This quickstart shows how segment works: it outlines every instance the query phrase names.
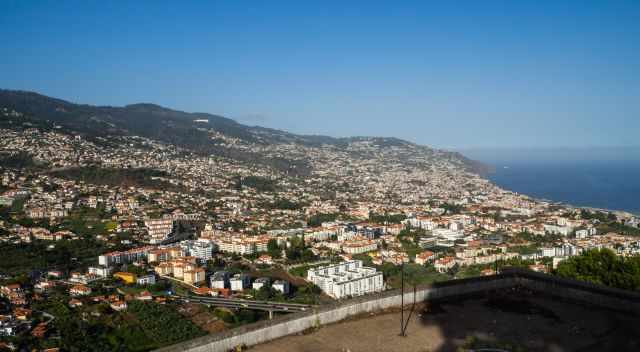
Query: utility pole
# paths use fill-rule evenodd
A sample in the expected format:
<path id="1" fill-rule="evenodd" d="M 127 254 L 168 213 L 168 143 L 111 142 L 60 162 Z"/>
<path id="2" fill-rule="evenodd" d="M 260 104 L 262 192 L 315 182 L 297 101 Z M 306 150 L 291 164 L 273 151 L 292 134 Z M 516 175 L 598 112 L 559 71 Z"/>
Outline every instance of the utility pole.
<path id="1" fill-rule="evenodd" d="M 402 262 L 401 267 L 401 327 L 400 336 L 407 336 L 405 335 L 404 326 L 404 262 Z"/>

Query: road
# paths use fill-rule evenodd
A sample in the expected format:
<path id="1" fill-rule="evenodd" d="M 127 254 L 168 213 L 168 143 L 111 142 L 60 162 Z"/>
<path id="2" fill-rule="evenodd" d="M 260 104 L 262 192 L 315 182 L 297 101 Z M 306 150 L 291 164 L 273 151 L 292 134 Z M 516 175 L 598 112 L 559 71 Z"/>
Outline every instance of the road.
<path id="1" fill-rule="evenodd" d="M 271 313 L 276 312 L 295 312 L 306 311 L 313 308 L 313 306 L 301 304 L 250 300 L 224 298 L 193 296 L 173 296 L 177 299 L 187 302 L 194 302 L 221 307 L 243 309 L 247 309 L 267 311 Z"/>

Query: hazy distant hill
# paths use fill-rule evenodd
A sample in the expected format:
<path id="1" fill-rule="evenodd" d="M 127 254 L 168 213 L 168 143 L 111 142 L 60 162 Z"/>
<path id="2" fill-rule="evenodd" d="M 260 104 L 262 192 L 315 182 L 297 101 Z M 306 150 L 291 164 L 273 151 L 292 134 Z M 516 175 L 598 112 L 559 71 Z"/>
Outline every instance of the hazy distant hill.
<path id="1" fill-rule="evenodd" d="M 367 141 L 379 148 L 394 147 L 419 147 L 414 144 L 397 138 L 363 137 L 336 138 L 317 135 L 298 135 L 279 130 L 255 126 L 246 126 L 226 117 L 205 113 L 190 113 L 169 109 L 153 104 L 135 104 L 122 107 L 100 106 L 77 104 L 27 91 L 0 90 L 0 107 L 19 112 L 31 119 L 59 126 L 64 130 L 90 137 L 113 135 L 137 135 L 173 144 L 203 154 L 214 154 L 243 161 L 267 164 L 282 170 L 289 170 L 304 174 L 305 166 L 302 161 L 283 158 L 272 158 L 265 160 L 263 156 L 249 151 L 225 147 L 216 142 L 216 137 L 212 135 L 213 131 L 230 138 L 257 145 L 288 143 L 299 144 L 311 147 L 330 145 L 337 147 L 345 147 L 354 142 Z M 455 161 L 464 167 L 479 173 L 487 173 L 487 168 L 482 164 L 466 158 L 459 153 L 439 151 L 437 155 Z M 420 153 L 433 153 L 433 149 L 419 145 Z"/>

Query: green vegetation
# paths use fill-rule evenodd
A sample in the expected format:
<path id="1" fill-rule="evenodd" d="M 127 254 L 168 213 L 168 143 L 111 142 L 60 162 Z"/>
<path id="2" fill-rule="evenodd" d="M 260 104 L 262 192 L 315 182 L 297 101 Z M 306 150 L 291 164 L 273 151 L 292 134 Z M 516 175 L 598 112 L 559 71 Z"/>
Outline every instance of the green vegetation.
<path id="1" fill-rule="evenodd" d="M 301 277 L 306 279 L 307 275 L 308 270 L 321 266 L 326 265 L 328 264 L 309 264 L 307 265 L 303 265 L 297 266 L 288 270 L 288 271 L 291 275 Z"/>
<path id="2" fill-rule="evenodd" d="M 413 263 L 404 264 L 405 285 L 409 286 L 416 285 L 428 284 L 436 282 L 450 280 L 452 276 L 437 272 L 432 265 L 426 266 L 420 265 Z M 354 259 L 362 260 L 364 265 L 373 267 L 382 272 L 386 282 L 391 288 L 401 288 L 401 266 L 386 262 L 381 265 L 374 265 L 370 256 L 363 254 L 353 256 Z"/>
<path id="3" fill-rule="evenodd" d="M 257 311 L 245 309 L 233 310 L 225 308 L 214 308 L 213 313 L 216 317 L 226 323 L 231 328 L 239 326 L 256 322 L 260 320 L 266 319 L 268 317 L 268 313 L 266 312 Z"/>
<path id="4" fill-rule="evenodd" d="M 554 243 L 562 240 L 563 238 L 560 234 L 552 234 L 548 233 L 544 235 L 539 235 L 533 234 L 529 232 L 524 231 L 516 234 L 516 238 L 523 241 L 532 242 L 538 245 L 548 243 Z"/>
<path id="5" fill-rule="evenodd" d="M 607 213 L 598 211 L 591 212 L 584 209 L 583 208 L 580 212 L 580 216 L 582 219 L 589 220 L 597 220 L 601 222 L 606 222 L 613 221 L 617 220 L 615 214 L 611 213 Z"/>
<path id="6" fill-rule="evenodd" d="M 456 277 L 457 279 L 461 279 L 480 276 L 481 274 L 481 270 L 482 270 L 488 267 L 488 265 L 472 265 L 464 267 L 463 267 L 456 273 Z"/>
<path id="7" fill-rule="evenodd" d="M 310 217 L 307 221 L 307 225 L 311 227 L 316 227 L 320 226 L 324 222 L 328 222 L 335 221 L 337 218 L 339 214 L 337 213 L 329 213 L 331 214 L 319 213 L 321 214 L 316 214 Z"/>
<path id="8" fill-rule="evenodd" d="M 51 176 L 94 184 L 102 184 L 116 187 L 118 186 L 127 187 L 131 186 L 153 188 L 168 190 L 179 190 L 179 187 L 167 181 L 156 179 L 158 177 L 168 177 L 169 175 L 163 171 L 146 168 L 121 169 L 115 168 L 104 168 L 93 166 L 87 167 L 77 167 L 49 172 Z"/>
<path id="9" fill-rule="evenodd" d="M 450 280 L 450 276 L 442 273 L 438 273 L 433 266 L 425 266 L 412 263 L 408 263 L 404 265 L 405 285 L 408 286 L 428 284 L 440 281 Z M 393 288 L 400 288 L 402 275 L 401 271 L 401 267 L 390 263 L 384 263 L 377 267 L 383 274 L 388 285 Z"/>
<path id="10" fill-rule="evenodd" d="M 396 224 L 400 223 L 407 218 L 404 214 L 381 214 L 371 213 L 369 217 L 369 220 L 376 223 L 382 224 L 387 223 L 392 224 Z"/>
<path id="11" fill-rule="evenodd" d="M 269 255 L 274 258 L 281 258 L 282 254 L 282 250 L 278 245 L 278 243 L 276 239 L 269 239 L 268 243 L 267 244 L 267 250 Z"/>
<path id="12" fill-rule="evenodd" d="M 403 250 L 407 253 L 410 258 L 415 258 L 416 255 L 424 251 L 424 249 L 418 245 L 419 237 L 422 234 L 424 234 L 424 230 L 419 229 L 415 230 L 407 228 L 400 231 L 398 238 L 401 244 Z"/>
<path id="13" fill-rule="evenodd" d="M 277 181 L 265 177 L 257 176 L 249 176 L 243 178 L 239 176 L 235 178 L 235 188 L 240 189 L 244 186 L 253 188 L 257 191 L 262 192 L 273 192 L 277 190 Z"/>
<path id="14" fill-rule="evenodd" d="M 13 154 L 0 154 L 0 166 L 8 168 L 11 168 L 23 170 L 28 170 L 37 169 L 43 166 L 42 162 L 38 162 L 28 153 L 23 151 Z"/>
<path id="15" fill-rule="evenodd" d="M 635 236 L 640 237 L 640 229 L 622 224 L 618 222 L 614 221 L 608 223 L 602 224 L 597 227 L 599 233 L 604 234 L 610 232 L 614 232 L 622 235 Z"/>
<path id="16" fill-rule="evenodd" d="M 284 301 L 284 296 L 283 298 L 282 293 L 273 288 L 271 285 L 263 285 L 259 290 L 253 290 L 253 295 L 255 300 L 266 301 Z"/>
<path id="17" fill-rule="evenodd" d="M 292 210 L 297 210 L 302 209 L 303 205 L 304 204 L 293 202 L 287 199 L 279 198 L 281 199 L 277 199 L 273 202 L 264 202 L 260 204 L 260 207 L 266 209 Z"/>
<path id="18" fill-rule="evenodd" d="M 154 343 L 156 348 L 162 346 L 169 345 L 183 340 L 187 340 L 205 334 L 199 328 L 170 307 L 151 302 L 147 302 L 131 301 L 128 305 L 127 313 L 131 314 L 136 321 L 138 326 L 142 329 L 145 336 Z"/>
<path id="19" fill-rule="evenodd" d="M 314 255 L 312 251 L 306 247 L 303 237 L 295 236 L 291 238 L 291 246 L 285 250 L 287 260 L 289 263 L 304 262 L 312 261 L 316 259 L 316 255 Z"/>
<path id="20" fill-rule="evenodd" d="M 56 317 L 51 324 L 54 333 L 52 336 L 59 335 L 60 339 L 52 338 L 44 340 L 30 340 L 28 333 L 20 342 L 20 346 L 58 347 L 65 351 L 147 351 L 203 335 L 204 331 L 200 330 L 197 326 L 177 312 L 172 304 L 162 305 L 152 302 L 129 301 L 127 310 L 122 312 L 115 312 L 105 303 L 85 305 L 79 308 L 70 308 L 67 304 L 69 297 L 60 291 L 50 294 L 47 300 L 39 301 L 33 304 L 34 309 L 48 312 Z"/>
<path id="21" fill-rule="evenodd" d="M 447 203 L 443 203 L 443 204 L 439 206 L 444 209 L 445 209 L 445 214 L 450 215 L 459 214 L 463 209 L 464 208 L 460 205 L 458 205 Z"/>
<path id="22" fill-rule="evenodd" d="M 559 276 L 622 289 L 633 290 L 640 290 L 640 256 L 628 257 L 624 257 L 618 256 L 610 250 L 606 249 L 600 250 L 590 250 L 561 262 L 554 273 Z"/>
<path id="23" fill-rule="evenodd" d="M 536 245 L 523 245 L 521 246 L 514 246 L 510 248 L 510 250 L 517 253 L 522 255 L 526 255 L 533 254 L 538 252 L 538 246 Z"/>
<path id="24" fill-rule="evenodd" d="M 97 256 L 109 250 L 114 250 L 114 248 L 107 248 L 102 244 L 92 240 L 82 239 L 76 240 L 62 240 L 54 242 L 42 241 L 37 240 L 31 243 L 16 244 L 6 243 L 0 244 L 0 271 L 4 274 L 14 275 L 22 273 L 27 273 L 32 270 L 43 269 L 50 267 L 72 270 L 88 266 L 94 262 Z M 55 246 L 49 249 L 49 245 Z"/>
<path id="25" fill-rule="evenodd" d="M 319 287 L 313 284 L 305 284 L 307 285 L 293 287 L 292 297 L 288 300 L 295 303 L 314 305 L 320 304 L 320 298 L 322 291 Z"/>

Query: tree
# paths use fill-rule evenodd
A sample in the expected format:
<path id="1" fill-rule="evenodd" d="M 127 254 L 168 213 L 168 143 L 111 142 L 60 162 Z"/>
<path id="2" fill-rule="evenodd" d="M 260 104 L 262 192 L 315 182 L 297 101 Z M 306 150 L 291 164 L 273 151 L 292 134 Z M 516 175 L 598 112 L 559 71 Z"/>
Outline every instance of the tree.
<path id="1" fill-rule="evenodd" d="M 256 300 L 265 301 L 276 301 L 282 298 L 279 291 L 275 290 L 271 285 L 267 285 L 265 284 L 259 289 L 255 291 L 255 295 L 254 296 Z"/>
<path id="2" fill-rule="evenodd" d="M 267 244 L 267 250 L 270 252 L 275 251 L 280 249 L 279 247 L 276 239 L 269 239 L 268 243 Z"/>
<path id="3" fill-rule="evenodd" d="M 560 276 L 612 287 L 631 290 L 640 290 L 640 257 L 636 256 L 628 258 L 617 256 L 611 250 L 607 249 L 599 250 L 595 249 L 584 252 L 579 256 L 572 257 L 560 263 L 558 267 L 555 271 L 556 275 Z"/>

